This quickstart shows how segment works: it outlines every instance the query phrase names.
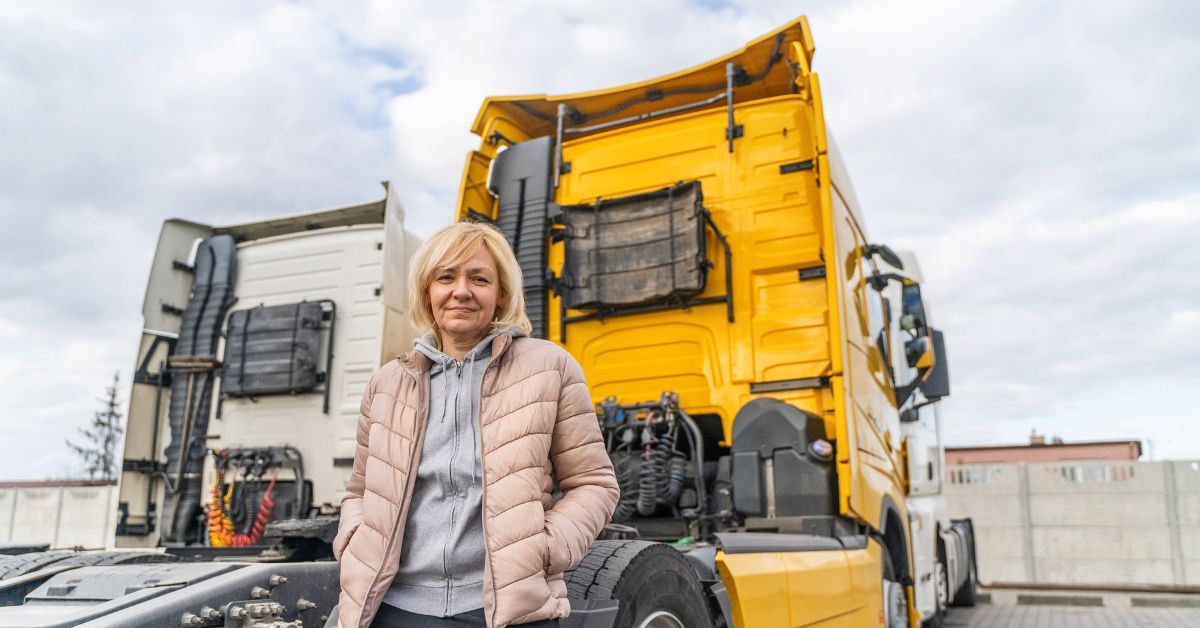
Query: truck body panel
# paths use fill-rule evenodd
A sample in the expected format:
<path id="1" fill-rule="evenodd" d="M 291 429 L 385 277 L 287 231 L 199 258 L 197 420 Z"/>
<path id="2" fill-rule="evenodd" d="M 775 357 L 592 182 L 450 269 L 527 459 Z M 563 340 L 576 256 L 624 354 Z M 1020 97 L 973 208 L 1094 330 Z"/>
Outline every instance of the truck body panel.
<path id="1" fill-rule="evenodd" d="M 310 486 L 303 497 L 303 516 L 320 513 L 336 515 L 354 452 L 359 403 L 367 379 L 380 363 L 406 349 L 414 336 L 407 319 L 406 262 L 418 240 L 403 228 L 403 211 L 393 191 L 385 184 L 385 197 L 378 201 L 301 215 L 225 227 L 211 227 L 179 219 L 165 222 L 151 268 L 143 311 L 145 325 L 130 393 L 124 467 L 120 483 L 120 512 L 115 547 L 158 547 L 164 540 L 161 535 L 171 514 L 162 511 L 170 490 L 178 479 L 165 474 L 161 456 L 168 434 L 169 384 L 172 370 L 167 361 L 180 332 L 181 312 L 192 297 L 194 255 L 201 239 L 228 234 L 237 241 L 234 312 L 288 304 L 323 301 L 329 304 L 319 346 L 312 349 L 320 379 L 318 387 L 296 394 L 230 395 L 219 377 L 211 392 L 214 410 L 202 438 L 204 447 L 212 450 L 290 447 L 299 453 L 298 467 L 269 475 L 285 482 L 303 481 Z M 214 479 L 214 463 L 206 459 L 202 472 L 187 473 L 204 486 L 204 503 L 212 501 L 208 489 Z M 221 339 L 214 357 L 219 366 L 227 351 L 228 339 Z"/>
<path id="2" fill-rule="evenodd" d="M 880 598 L 877 594 L 880 546 L 872 542 L 863 548 L 838 551 L 792 552 L 737 554 L 719 553 L 717 561 L 724 582 L 731 583 L 730 592 L 736 626 L 761 626 L 765 628 L 796 626 L 840 626 L 851 627 L 877 624 L 882 610 Z"/>
<path id="3" fill-rule="evenodd" d="M 235 291 L 239 299 L 236 310 L 329 298 L 338 304 L 331 371 L 340 376 L 331 378 L 330 406 L 327 414 L 314 395 L 285 395 L 228 398 L 222 402 L 220 418 L 214 418 L 208 433 L 208 447 L 221 449 L 251 444 L 275 444 L 287 433 L 287 444 L 298 449 L 306 462 L 305 479 L 313 482 L 312 503 L 329 511 L 339 502 L 344 490 L 345 460 L 353 458 L 361 395 L 371 374 L 378 368 L 381 353 L 384 306 L 375 291 L 380 287 L 383 268 L 382 225 L 359 225 L 325 233 L 309 232 L 276 236 L 239 245 L 240 270 Z M 207 466 L 205 486 L 210 485 L 212 468 Z"/>

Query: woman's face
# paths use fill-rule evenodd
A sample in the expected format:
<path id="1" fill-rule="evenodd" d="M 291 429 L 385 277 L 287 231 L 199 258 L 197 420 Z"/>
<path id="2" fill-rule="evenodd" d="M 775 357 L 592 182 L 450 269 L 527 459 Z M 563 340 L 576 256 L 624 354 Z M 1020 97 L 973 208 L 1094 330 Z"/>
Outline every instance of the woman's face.
<path id="1" fill-rule="evenodd" d="M 441 268 L 436 271 L 428 292 L 433 317 L 440 332 L 460 341 L 478 340 L 485 336 L 494 318 L 500 294 L 497 265 L 486 248 L 481 247 L 474 255 L 457 268 Z"/>

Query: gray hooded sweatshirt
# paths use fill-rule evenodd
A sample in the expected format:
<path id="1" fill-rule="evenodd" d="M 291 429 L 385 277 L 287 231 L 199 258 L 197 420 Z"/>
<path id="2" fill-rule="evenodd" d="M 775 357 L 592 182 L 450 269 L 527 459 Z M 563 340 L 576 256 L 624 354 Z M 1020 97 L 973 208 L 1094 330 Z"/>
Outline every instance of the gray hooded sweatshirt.
<path id="1" fill-rule="evenodd" d="M 430 359 L 430 395 L 425 437 L 403 540 L 402 551 L 396 577 L 382 601 L 408 612 L 441 617 L 455 615 L 482 608 L 485 541 L 482 528 L 482 473 L 479 437 L 479 412 L 483 374 L 492 358 L 492 342 L 500 332 L 489 334 L 459 362 L 437 349 L 435 335 L 431 331 L 415 341 L 415 348 Z M 515 337 L 525 335 L 518 330 L 504 329 Z"/>

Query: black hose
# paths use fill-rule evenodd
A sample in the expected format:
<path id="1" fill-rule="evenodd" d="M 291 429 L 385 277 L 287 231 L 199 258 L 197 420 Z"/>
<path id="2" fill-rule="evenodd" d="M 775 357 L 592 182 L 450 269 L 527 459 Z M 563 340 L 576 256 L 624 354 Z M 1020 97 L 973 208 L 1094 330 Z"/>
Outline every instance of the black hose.
<path id="1" fill-rule="evenodd" d="M 673 504 L 674 500 L 669 497 L 671 478 L 670 473 L 672 460 L 674 452 L 676 435 L 673 427 L 660 437 L 651 454 L 651 460 L 652 472 L 656 480 L 656 495 L 662 502 Z"/>
<path id="2" fill-rule="evenodd" d="M 624 457 L 614 461 L 617 468 L 617 479 L 620 490 L 619 502 L 613 516 L 613 521 L 627 521 L 631 519 L 636 510 L 638 494 L 638 483 L 635 474 L 637 460 L 630 457 Z"/>
<path id="3" fill-rule="evenodd" d="M 657 507 L 658 479 L 652 461 L 642 461 L 637 500 L 637 512 L 645 517 L 653 515 Z"/>
<path id="4" fill-rule="evenodd" d="M 673 505 L 677 503 L 686 480 L 686 460 L 682 455 L 677 453 L 672 459 L 670 465 L 670 474 L 664 500 L 668 503 Z"/>
<path id="5" fill-rule="evenodd" d="M 685 432 L 689 437 L 689 442 L 692 448 L 692 457 L 697 466 L 696 484 L 698 507 L 698 512 L 702 514 L 706 513 L 707 496 L 704 487 L 704 474 L 703 470 L 704 460 L 703 437 L 699 427 L 691 417 L 680 409 L 676 408 L 679 417 L 686 428 Z"/>

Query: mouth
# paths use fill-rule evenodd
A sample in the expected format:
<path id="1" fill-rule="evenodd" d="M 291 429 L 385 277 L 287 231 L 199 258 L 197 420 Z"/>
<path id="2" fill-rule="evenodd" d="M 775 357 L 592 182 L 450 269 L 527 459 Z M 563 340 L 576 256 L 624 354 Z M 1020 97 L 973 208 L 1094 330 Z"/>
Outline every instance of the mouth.
<path id="1" fill-rule="evenodd" d="M 448 308 L 449 311 L 459 313 L 471 313 L 475 311 L 474 309 L 466 307 L 457 307 L 453 308 Z"/>

